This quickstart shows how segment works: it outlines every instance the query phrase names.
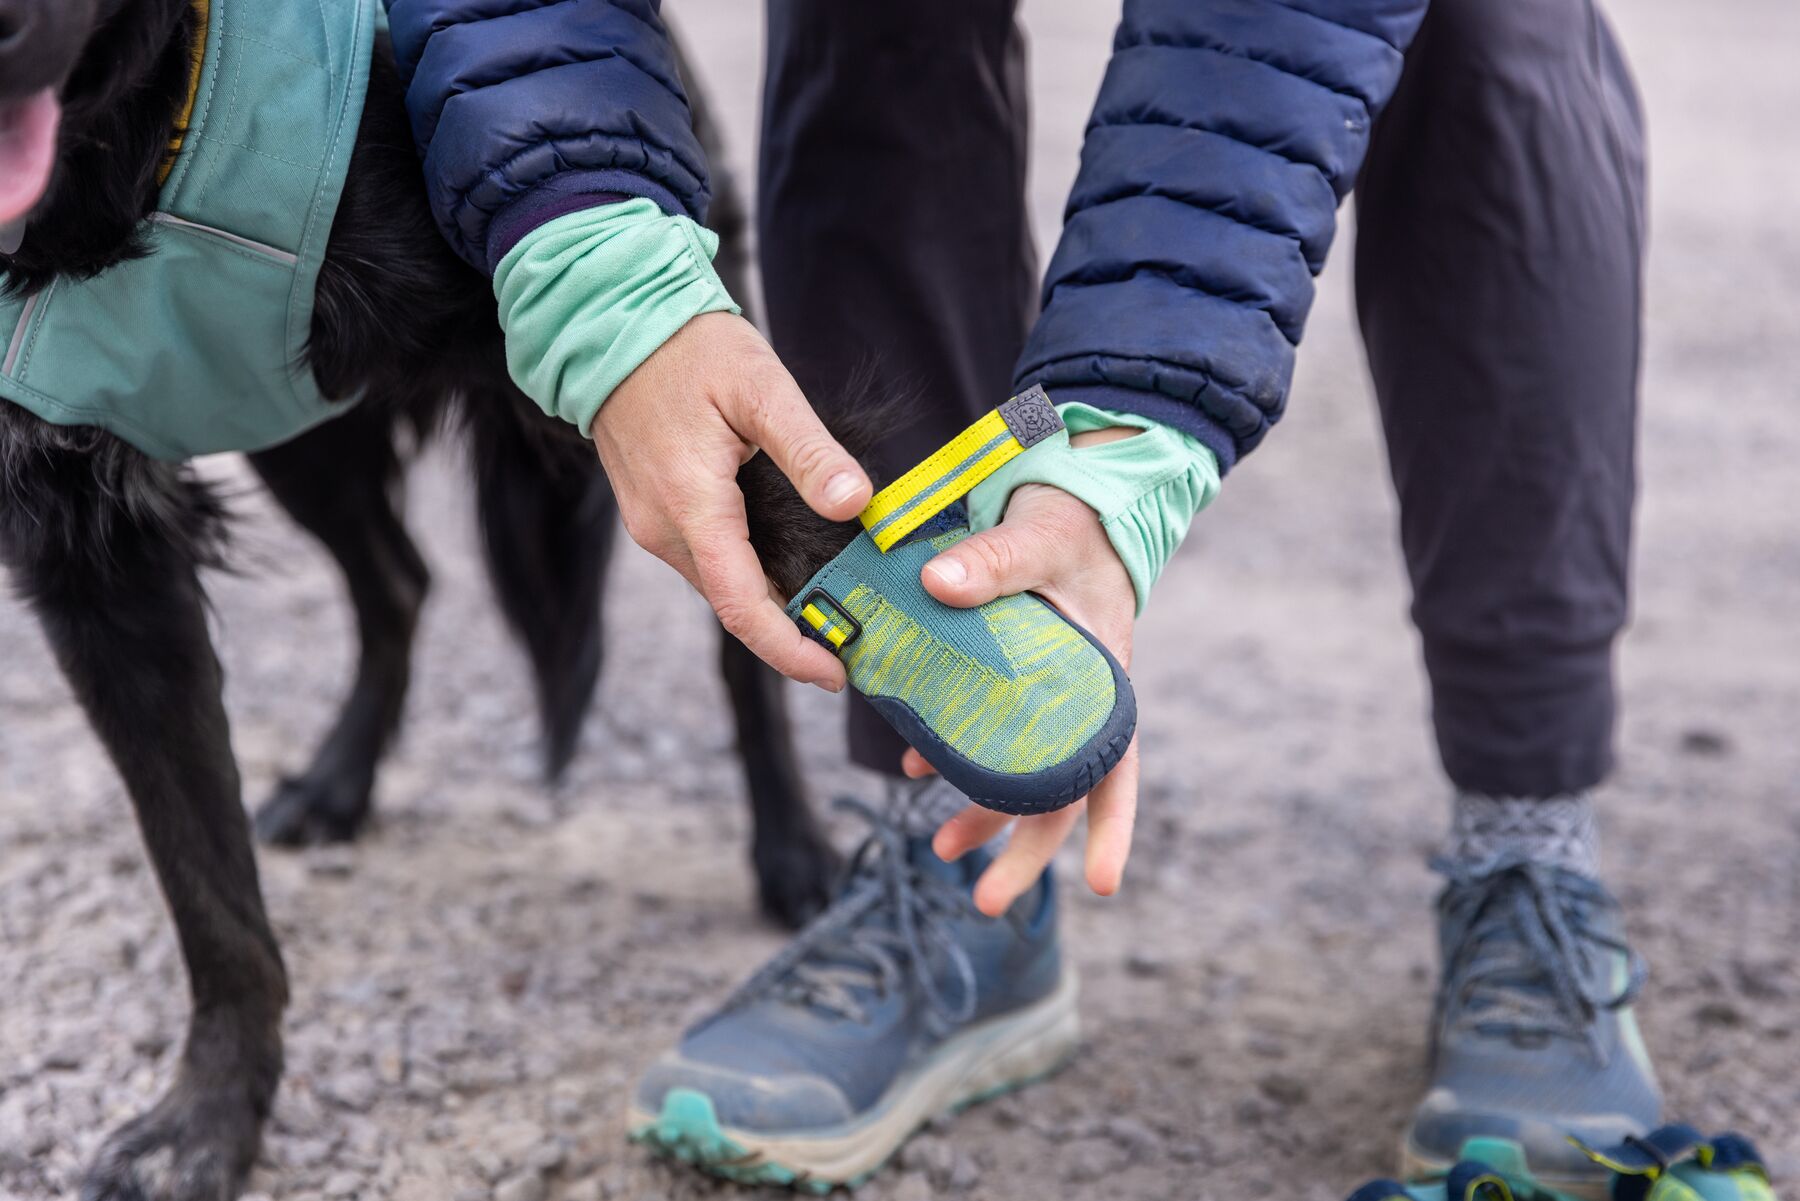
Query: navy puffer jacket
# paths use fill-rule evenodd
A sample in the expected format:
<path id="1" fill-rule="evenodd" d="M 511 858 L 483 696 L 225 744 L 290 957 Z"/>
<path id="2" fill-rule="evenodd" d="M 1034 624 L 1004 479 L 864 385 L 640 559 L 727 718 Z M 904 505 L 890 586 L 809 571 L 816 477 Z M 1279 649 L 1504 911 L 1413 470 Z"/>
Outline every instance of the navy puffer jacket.
<path id="1" fill-rule="evenodd" d="M 1212 448 L 1226 468 L 1255 446 L 1282 411 L 1313 288 L 1333 237 L 1336 207 L 1355 180 L 1374 118 L 1391 93 L 1426 0 L 1128 0 L 1089 128 L 1062 236 L 1045 278 L 1042 311 L 1017 367 L 1018 383 L 1042 382 L 1057 398 L 1139 413 L 1186 431 Z M 706 171 L 656 0 L 389 0 L 392 31 L 437 220 L 458 253 L 489 271 L 530 228 L 603 197 L 646 196 L 668 211 L 703 219 L 708 199 Z"/>

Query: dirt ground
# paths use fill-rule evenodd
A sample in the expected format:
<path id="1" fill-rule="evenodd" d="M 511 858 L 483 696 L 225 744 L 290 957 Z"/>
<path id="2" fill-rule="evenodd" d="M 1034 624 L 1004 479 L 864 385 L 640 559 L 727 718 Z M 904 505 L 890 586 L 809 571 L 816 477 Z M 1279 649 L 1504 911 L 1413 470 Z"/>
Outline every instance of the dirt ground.
<path id="1" fill-rule="evenodd" d="M 1353 332 L 1342 248 L 1322 287 L 1288 419 L 1200 521 L 1143 623 L 1138 671 L 1146 777 L 1139 848 L 1124 894 L 1106 902 L 1068 890 L 1067 941 L 1084 974 L 1087 1050 L 1066 1073 L 918 1139 L 862 1196 L 1045 1200 L 1101 1190 L 1120 1201 L 1259 1196 L 1328 1201 L 1390 1166 L 1397 1129 L 1423 1084 L 1421 1049 L 1434 975 L 1426 852 L 1441 827 L 1447 791 L 1434 761 L 1372 405 Z M 262 856 L 265 887 L 293 979 L 286 1080 L 253 1188 L 270 1197 L 530 1201 L 715 1197 L 730 1192 L 651 1162 L 624 1141 L 623 1103 L 645 1063 L 782 940 L 754 915 L 743 806 L 705 608 L 667 570 L 632 548 L 614 566 L 608 671 L 572 782 L 554 796 L 537 786 L 527 677 L 482 586 L 459 478 L 440 457 L 414 478 L 411 513 L 436 575 L 405 739 L 380 784 L 381 826 L 353 849 Z M 1648 97 L 1655 177 L 1636 620 L 1623 648 L 1622 769 L 1604 795 L 1606 859 L 1654 978 L 1641 1010 L 1675 1116 L 1758 1138 L 1792 1190 L 1800 1183 L 1800 483 L 1795 341 L 1800 332 L 1800 168 L 1790 124 L 1800 105 L 1800 9 L 1785 0 L 1630 0 L 1615 14 Z M 187 1009 L 179 958 L 120 789 L 20 607 L 0 600 L 0 1198 L 64 1197 L 102 1132 L 150 1101 L 170 1073 Z M 352 631 L 326 561 L 245 486 L 239 538 L 251 575 L 214 581 L 235 737 L 252 802 L 311 747 L 343 686 Z M 1117 7 L 1083 0 L 1026 0 L 1039 102 L 1034 196 L 1041 241 L 1049 242 Z M 691 37 L 744 164 L 754 124 L 756 4 L 688 0 L 669 6 Z M 867 786 L 843 771 L 835 732 L 807 747 L 817 798 Z M 835 731 L 830 697 L 798 697 L 808 730 Z M 652 645 L 628 615 L 647 608 L 665 633 Z"/>

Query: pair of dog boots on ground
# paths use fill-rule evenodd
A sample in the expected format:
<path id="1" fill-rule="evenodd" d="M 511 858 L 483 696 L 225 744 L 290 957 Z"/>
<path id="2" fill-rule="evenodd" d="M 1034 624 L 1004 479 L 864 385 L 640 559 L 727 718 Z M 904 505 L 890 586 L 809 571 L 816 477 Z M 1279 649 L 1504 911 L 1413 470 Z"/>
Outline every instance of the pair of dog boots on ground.
<path id="1" fill-rule="evenodd" d="M 1461 1161 L 1442 1179 L 1405 1185 L 1389 1180 L 1375 1181 L 1355 1191 L 1347 1201 L 1600 1201 L 1776 1201 L 1767 1170 L 1754 1144 L 1733 1133 L 1707 1139 L 1689 1126 L 1669 1125 L 1609 1148 L 1597 1149 L 1576 1143 L 1592 1160 L 1610 1173 L 1606 1190 L 1594 1199 L 1549 1188 L 1531 1176 L 1519 1146 L 1506 1140 L 1477 1138 L 1465 1144 Z"/>
<path id="2" fill-rule="evenodd" d="M 970 534 L 963 496 L 998 468 L 1064 428 L 1060 417 L 1041 388 L 1035 387 L 1001 405 L 874 497 L 860 517 L 865 529 L 793 597 L 786 610 L 804 633 L 842 658 L 851 685 L 951 784 L 983 806 L 1019 816 L 1054 811 L 1083 797 L 1120 761 L 1135 731 L 1136 709 L 1131 685 L 1118 661 L 1089 634 L 1035 595 L 1021 593 L 966 610 L 944 605 L 926 593 L 919 578 L 922 565 Z"/>

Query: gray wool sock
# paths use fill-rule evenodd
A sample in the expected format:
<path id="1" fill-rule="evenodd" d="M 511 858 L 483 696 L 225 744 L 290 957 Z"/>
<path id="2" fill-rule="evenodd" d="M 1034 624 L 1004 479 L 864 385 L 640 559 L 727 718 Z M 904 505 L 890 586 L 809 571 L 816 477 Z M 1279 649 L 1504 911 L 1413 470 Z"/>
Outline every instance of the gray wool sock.
<path id="1" fill-rule="evenodd" d="M 1592 803 L 1586 792 L 1545 798 L 1497 797 L 1461 791 L 1453 798 L 1451 829 L 1444 848 L 1447 857 L 1473 868 L 1513 853 L 1537 863 L 1565 869 L 1592 878 L 1598 876 L 1598 834 Z"/>

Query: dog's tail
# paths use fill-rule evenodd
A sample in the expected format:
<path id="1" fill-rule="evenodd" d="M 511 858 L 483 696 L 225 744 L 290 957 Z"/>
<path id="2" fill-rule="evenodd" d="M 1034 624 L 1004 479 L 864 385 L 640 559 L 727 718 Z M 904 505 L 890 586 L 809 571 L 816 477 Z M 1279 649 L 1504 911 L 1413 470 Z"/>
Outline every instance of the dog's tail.
<path id="1" fill-rule="evenodd" d="M 510 398 L 496 397 L 489 401 L 474 397 L 470 409 L 488 408 L 489 420 L 471 420 L 471 445 L 483 546 L 492 584 L 509 624 L 528 654 L 534 673 L 540 717 L 546 777 L 554 782 L 565 771 L 578 746 L 581 726 L 594 694 L 602 661 L 601 612 L 603 578 L 618 524 L 614 496 L 596 457 L 586 448 L 553 445 L 503 416 Z"/>

